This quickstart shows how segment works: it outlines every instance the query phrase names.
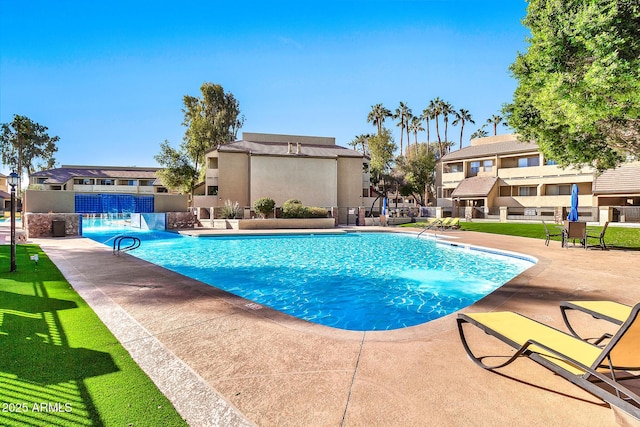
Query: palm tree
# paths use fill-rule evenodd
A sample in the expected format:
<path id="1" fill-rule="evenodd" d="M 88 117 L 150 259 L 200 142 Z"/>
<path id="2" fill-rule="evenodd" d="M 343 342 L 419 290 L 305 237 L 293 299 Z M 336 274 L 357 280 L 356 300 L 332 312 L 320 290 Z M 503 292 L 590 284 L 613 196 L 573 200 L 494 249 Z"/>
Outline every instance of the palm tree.
<path id="1" fill-rule="evenodd" d="M 382 130 L 383 124 L 385 119 L 392 116 L 391 111 L 385 108 L 381 102 L 372 106 L 372 109 L 368 115 L 367 122 L 371 122 L 377 127 L 378 135 L 380 135 Z"/>
<path id="2" fill-rule="evenodd" d="M 395 113 L 393 116 L 394 119 L 400 119 L 397 125 L 401 128 L 400 145 L 400 156 L 404 155 L 403 154 L 403 136 L 404 130 L 407 124 L 407 120 L 410 115 L 412 115 L 411 109 L 407 107 L 407 106 L 404 102 L 400 102 L 399 107 L 395 109 Z M 408 132 L 407 137 L 408 139 Z"/>
<path id="3" fill-rule="evenodd" d="M 471 135 L 470 138 L 471 139 L 486 137 L 489 135 L 487 131 L 485 130 L 486 124 L 484 124 Z"/>
<path id="4" fill-rule="evenodd" d="M 360 147 L 360 150 L 363 154 L 368 155 L 369 150 L 368 149 L 368 142 L 372 135 L 368 134 L 362 134 L 357 136 L 348 144 L 353 147 L 354 150 L 358 150 L 358 147 Z"/>
<path id="5" fill-rule="evenodd" d="M 454 111 L 455 119 L 451 124 L 455 126 L 459 123 L 461 124 L 460 137 L 460 144 L 459 149 L 462 149 L 462 144 L 463 132 L 466 121 L 475 125 L 475 122 L 472 117 L 469 111 L 465 109 L 461 108 L 458 112 Z"/>
<path id="6" fill-rule="evenodd" d="M 487 124 L 493 124 L 494 132 L 494 136 L 497 135 L 497 125 L 502 122 L 503 118 L 502 116 L 498 115 L 493 115 L 492 117 L 493 118 L 487 119 Z"/>
<path id="7" fill-rule="evenodd" d="M 417 153 L 418 147 L 418 137 L 417 135 L 419 131 L 423 131 L 426 130 L 422 127 L 421 122 L 422 124 L 420 117 L 413 116 L 411 119 L 410 123 L 408 125 L 408 132 L 413 132 L 414 134 L 414 148 L 416 153 Z"/>
<path id="8" fill-rule="evenodd" d="M 433 111 L 431 106 L 429 106 L 423 110 L 423 112 L 422 116 L 425 121 L 426 125 L 427 139 L 427 143 L 431 142 L 430 141 L 430 120 L 433 116 Z"/>
<path id="9" fill-rule="evenodd" d="M 453 106 L 449 103 L 447 102 L 443 102 L 442 107 L 442 111 L 443 119 L 445 126 L 445 131 L 444 135 L 446 137 L 444 138 L 446 143 L 448 143 L 448 135 L 447 137 L 448 129 L 448 125 L 449 115 L 453 114 L 455 112 Z M 446 151 L 448 152 L 449 150 L 450 145 L 447 145 Z"/>
<path id="10" fill-rule="evenodd" d="M 442 105 L 443 101 L 437 96 L 434 100 L 430 101 L 429 108 L 431 112 L 431 118 L 435 120 L 437 137 L 439 146 L 440 147 L 442 143 L 439 132 L 439 117 L 442 111 Z"/>

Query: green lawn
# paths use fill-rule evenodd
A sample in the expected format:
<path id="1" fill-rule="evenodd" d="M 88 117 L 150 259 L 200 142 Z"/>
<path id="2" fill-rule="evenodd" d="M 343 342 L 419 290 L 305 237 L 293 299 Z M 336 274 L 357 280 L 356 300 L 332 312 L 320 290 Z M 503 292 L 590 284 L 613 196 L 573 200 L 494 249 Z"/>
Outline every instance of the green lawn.
<path id="1" fill-rule="evenodd" d="M 464 230 L 517 236 L 544 239 L 546 237 L 543 225 L 540 223 L 507 223 L 485 222 L 460 222 L 461 229 Z M 605 236 L 605 242 L 608 247 L 615 248 L 640 250 L 640 228 L 630 228 L 616 227 L 610 225 L 607 230 Z M 590 235 L 599 235 L 602 229 L 601 225 L 600 226 L 587 227 Z M 413 227 L 424 228 L 424 223 L 417 222 L 412 224 L 404 224 L 403 227 Z M 558 231 L 555 224 L 547 222 L 550 232 L 555 233 Z M 589 245 L 594 245 L 598 244 L 598 239 L 590 239 L 587 240 Z M 561 241 L 561 236 L 552 237 L 552 240 Z"/>
<path id="2" fill-rule="evenodd" d="M 92 310 L 74 290 L 37 245 L 17 245 L 17 272 L 10 272 L 10 245 L 0 245 L 0 406 L 0 425 L 25 426 L 182 426 L 187 425 L 167 399 L 139 367 Z M 35 254 L 39 256 L 38 266 L 29 257 Z"/>

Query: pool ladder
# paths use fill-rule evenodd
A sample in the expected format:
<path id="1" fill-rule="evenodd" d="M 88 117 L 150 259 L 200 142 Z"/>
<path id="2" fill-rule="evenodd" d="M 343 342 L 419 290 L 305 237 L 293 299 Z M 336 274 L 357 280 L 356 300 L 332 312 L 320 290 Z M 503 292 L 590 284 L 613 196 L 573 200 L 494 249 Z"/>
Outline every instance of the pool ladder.
<path id="1" fill-rule="evenodd" d="M 432 222 L 426 225 L 424 228 L 417 236 L 419 238 L 424 232 L 428 230 L 432 230 L 437 231 L 439 228 L 441 232 L 444 229 L 442 221 L 439 219 L 437 219 Z M 437 233 L 436 236 L 437 238 Z"/>
<path id="2" fill-rule="evenodd" d="M 121 235 L 114 238 L 113 243 L 113 255 L 120 255 L 120 253 L 127 252 L 134 249 L 138 248 L 141 244 L 141 240 L 138 238 L 133 236 Z M 131 240 L 131 242 L 127 242 L 129 245 L 122 247 L 122 243 L 127 240 Z"/>

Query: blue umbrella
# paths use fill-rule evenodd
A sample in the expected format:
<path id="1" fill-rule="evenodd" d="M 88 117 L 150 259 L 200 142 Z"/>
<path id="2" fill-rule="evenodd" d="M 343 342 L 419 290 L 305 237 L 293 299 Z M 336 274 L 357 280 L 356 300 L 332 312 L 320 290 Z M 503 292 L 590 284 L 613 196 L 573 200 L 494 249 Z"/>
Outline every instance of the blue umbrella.
<path id="1" fill-rule="evenodd" d="M 384 198 L 383 198 L 382 215 L 386 215 L 387 211 L 387 201 L 386 197 Z"/>
<path id="2" fill-rule="evenodd" d="M 572 185 L 571 198 L 571 209 L 567 217 L 567 220 L 572 221 L 578 221 L 578 186 L 575 184 Z"/>

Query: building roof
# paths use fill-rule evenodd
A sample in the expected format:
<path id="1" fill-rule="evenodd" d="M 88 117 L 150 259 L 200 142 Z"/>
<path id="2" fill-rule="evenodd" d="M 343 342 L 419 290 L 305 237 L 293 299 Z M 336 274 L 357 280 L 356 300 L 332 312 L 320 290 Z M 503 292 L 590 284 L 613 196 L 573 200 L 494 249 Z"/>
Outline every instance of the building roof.
<path id="1" fill-rule="evenodd" d="M 63 184 L 74 178 L 84 178 L 141 179 L 152 179 L 156 180 L 156 172 L 160 168 L 128 167 L 96 166 L 70 166 L 64 165 L 60 168 L 51 169 L 42 171 L 31 174 L 31 177 L 47 177 L 46 184 Z M 155 181 L 153 185 L 159 185 Z"/>
<path id="2" fill-rule="evenodd" d="M 8 193 L 2 190 L 0 190 L 0 199 L 10 199 L 11 196 L 10 193 Z"/>
<path id="3" fill-rule="evenodd" d="M 312 144 L 303 143 L 298 145 L 296 142 L 289 143 L 239 140 L 218 147 L 218 152 L 241 152 L 250 153 L 254 155 L 289 156 L 318 157 L 327 158 L 347 157 L 362 158 L 363 154 L 357 151 L 336 145 Z"/>
<path id="4" fill-rule="evenodd" d="M 475 145 L 472 145 L 450 153 L 442 157 L 442 161 L 445 162 L 474 158 L 488 157 L 498 155 L 514 154 L 538 151 L 538 145 L 533 142 L 520 142 L 514 135 L 513 138 L 505 141 Z"/>
<path id="5" fill-rule="evenodd" d="M 624 164 L 614 169 L 605 170 L 600 176 L 597 176 L 593 183 L 593 195 L 614 194 L 619 194 L 640 193 L 640 162 L 633 162 Z"/>
<path id="6" fill-rule="evenodd" d="M 464 179 L 460 182 L 450 196 L 453 198 L 487 197 L 498 179 L 497 177 L 483 177 L 477 176 Z"/>

